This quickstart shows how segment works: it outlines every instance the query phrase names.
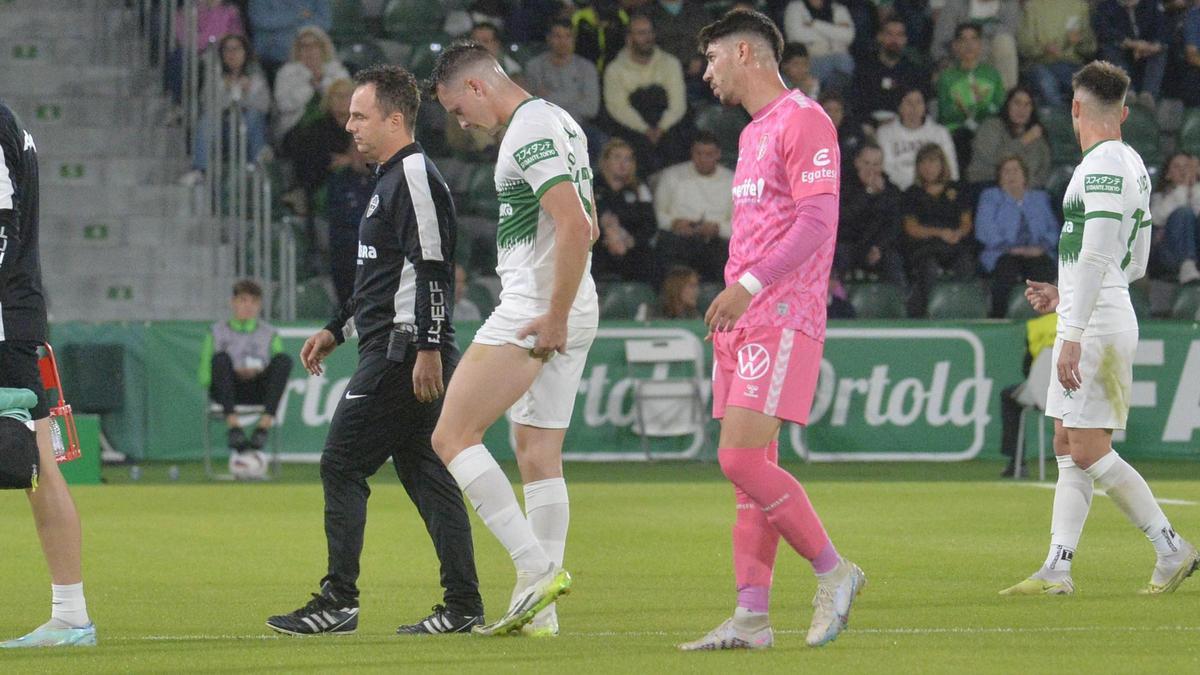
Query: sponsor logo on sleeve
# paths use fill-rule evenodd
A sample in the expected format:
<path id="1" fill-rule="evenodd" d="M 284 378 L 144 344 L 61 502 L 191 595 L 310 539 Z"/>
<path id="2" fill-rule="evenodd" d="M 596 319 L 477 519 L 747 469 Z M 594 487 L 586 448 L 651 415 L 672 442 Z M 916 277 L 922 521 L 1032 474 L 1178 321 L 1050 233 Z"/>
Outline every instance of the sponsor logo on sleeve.
<path id="1" fill-rule="evenodd" d="M 1084 189 L 1085 193 L 1105 193 L 1120 194 L 1123 190 L 1123 177 L 1107 174 L 1087 174 L 1084 178 Z"/>
<path id="2" fill-rule="evenodd" d="M 559 156 L 552 140 L 548 139 L 539 139 L 523 146 L 514 152 L 513 156 L 522 171 L 528 170 L 532 166 L 541 161 Z"/>

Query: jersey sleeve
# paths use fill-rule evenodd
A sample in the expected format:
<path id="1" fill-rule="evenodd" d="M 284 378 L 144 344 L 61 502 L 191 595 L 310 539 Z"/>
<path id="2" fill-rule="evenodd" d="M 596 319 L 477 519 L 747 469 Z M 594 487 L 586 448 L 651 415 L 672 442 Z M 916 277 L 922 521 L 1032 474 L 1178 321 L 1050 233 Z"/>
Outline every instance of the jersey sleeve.
<path id="1" fill-rule="evenodd" d="M 558 183 L 571 180 L 567 157 L 570 152 L 563 129 L 555 129 L 550 121 L 530 123 L 524 120 L 522 126 L 518 129 L 517 146 L 512 152 L 512 158 L 518 169 L 539 200 L 545 192 Z"/>
<path id="2" fill-rule="evenodd" d="M 1120 260 L 1124 253 L 1123 242 L 1119 241 L 1120 225 L 1125 216 L 1126 193 L 1137 189 L 1130 176 L 1116 166 L 1106 166 L 1099 162 L 1091 162 L 1084 166 L 1083 191 L 1085 229 L 1082 248 Z"/>
<path id="3" fill-rule="evenodd" d="M 781 128 L 781 154 L 792 198 L 796 201 L 819 194 L 837 194 L 840 177 L 840 152 L 835 129 L 823 112 L 811 107 L 801 107 L 792 113 L 791 119 Z"/>
<path id="4" fill-rule="evenodd" d="M 21 239 L 18 196 L 16 192 L 16 181 L 20 171 L 19 161 L 24 148 L 23 138 L 25 134 L 10 116 L 0 117 L 0 277 L 6 276 L 14 267 L 20 249 Z"/>

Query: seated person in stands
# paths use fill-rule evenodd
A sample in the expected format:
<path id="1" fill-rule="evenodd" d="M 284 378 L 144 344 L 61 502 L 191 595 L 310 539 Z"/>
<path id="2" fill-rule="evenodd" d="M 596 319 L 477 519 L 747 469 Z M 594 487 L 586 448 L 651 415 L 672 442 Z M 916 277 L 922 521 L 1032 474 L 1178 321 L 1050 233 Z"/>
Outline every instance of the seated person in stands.
<path id="1" fill-rule="evenodd" d="M 1029 189 L 1027 171 L 1023 161 L 1018 157 L 1009 157 L 1001 161 L 996 176 L 998 186 L 987 188 L 981 195 L 975 218 L 976 236 L 983 248 L 979 259 L 985 271 L 991 274 L 992 318 L 1003 318 L 1006 313 L 1010 294 L 1014 286 L 1024 287 L 1024 279 L 1053 283 L 1057 273 L 1056 253 L 1059 226 L 1046 191 Z"/>
<path id="2" fill-rule="evenodd" d="M 656 278 L 655 261 L 651 246 L 657 231 L 656 215 L 650 190 L 638 177 L 634 151 L 624 139 L 614 138 L 607 142 L 601 152 L 599 174 L 593 182 L 596 211 L 599 215 L 600 239 L 593 248 L 592 273 L 596 279 L 651 282 Z"/>
<path id="3" fill-rule="evenodd" d="M 230 449 L 239 453 L 264 448 L 280 402 L 285 391 L 292 364 L 291 358 L 283 351 L 282 342 L 275 328 L 260 318 L 262 303 L 262 288 L 254 280 L 242 279 L 234 285 L 231 303 L 233 318 L 214 323 L 202 346 L 199 374 L 201 385 L 209 389 L 209 398 L 222 406 L 228 430 L 228 444 Z M 265 409 L 249 439 L 241 427 L 234 407 L 239 404 L 262 405 Z"/>
<path id="4" fill-rule="evenodd" d="M 656 247 L 662 263 L 685 265 L 698 271 L 705 282 L 724 283 L 724 268 L 728 255 L 728 240 L 731 233 L 733 172 L 720 164 L 721 150 L 717 138 L 709 132 L 701 132 L 696 135 L 691 147 L 691 160 L 662 170 L 655 193 L 654 202 L 659 230 Z"/>
<path id="5" fill-rule="evenodd" d="M 202 110 L 197 131 L 193 135 L 193 172 L 185 182 L 196 183 L 208 166 L 208 134 L 215 120 L 220 120 L 221 128 L 219 132 L 228 136 L 232 108 L 239 108 L 246 130 L 246 161 L 253 162 L 257 160 L 267 141 L 267 118 L 271 105 L 271 93 L 265 77 L 256 63 L 250 50 L 250 42 L 244 35 L 230 34 L 222 37 L 218 48 L 221 61 L 222 77 L 216 81 L 216 91 L 211 91 L 212 83 L 205 82 L 200 100 L 202 106 L 207 106 L 211 96 L 215 96 L 215 110 Z"/>
<path id="6" fill-rule="evenodd" d="M 701 319 L 701 313 L 698 307 L 700 277 L 696 271 L 686 266 L 674 266 L 666 274 L 662 283 L 657 307 L 646 308 L 645 320 L 664 319 Z"/>
<path id="7" fill-rule="evenodd" d="M 958 180 L 958 162 L 954 144 L 947 129 L 927 116 L 925 96 L 921 90 L 913 88 L 901 97 L 896 119 L 880 126 L 876 138 L 884 154 L 884 171 L 895 185 L 902 190 L 906 190 L 913 184 L 917 153 L 920 148 L 931 143 L 940 146 L 949 163 L 951 180 Z"/>
<path id="8" fill-rule="evenodd" d="M 860 124 L 847 114 L 845 98 L 836 90 L 824 90 L 817 99 L 818 103 L 826 113 L 837 130 L 837 137 L 843 158 L 854 157 L 860 148 L 868 139 L 867 130 L 874 136 L 874 128 L 867 125 Z"/>
<path id="9" fill-rule="evenodd" d="M 804 44 L 796 42 L 786 44 L 781 56 L 780 71 L 783 76 L 785 83 L 789 88 L 798 89 L 811 98 L 817 99 L 821 90 L 820 82 L 812 73 L 808 51 Z"/>
<path id="10" fill-rule="evenodd" d="M 455 303 L 452 316 L 457 321 L 480 321 L 484 318 L 480 309 L 475 302 L 466 297 L 469 286 L 469 279 L 466 269 L 460 264 L 455 264 Z"/>
<path id="11" fill-rule="evenodd" d="M 355 86 L 352 80 L 344 79 L 330 84 L 321 102 L 318 116 L 296 126 L 284 139 L 282 145 L 283 155 L 291 161 L 294 171 L 295 187 L 299 192 L 293 191 L 284 196 L 284 201 L 299 215 L 309 215 L 313 210 L 315 194 L 334 171 L 353 164 L 351 152 L 353 146 L 351 135 L 344 129 L 349 119 L 350 99 Z"/>
<path id="12" fill-rule="evenodd" d="M 904 193 L 902 204 L 904 239 L 903 246 L 911 292 L 908 304 L 908 313 L 911 318 L 924 318 L 927 314 L 929 294 L 940 271 L 960 277 L 970 277 L 975 270 L 972 211 L 970 204 L 965 202 L 956 183 L 952 182 L 949 162 L 940 145 L 927 144 L 916 153 L 916 182 Z"/>
<path id="13" fill-rule="evenodd" d="M 1151 198 L 1151 212 L 1154 218 L 1150 260 L 1150 269 L 1155 276 L 1164 276 L 1185 284 L 1200 280 L 1196 262 L 1198 253 L 1197 242 L 1200 235 L 1200 187 L 1197 183 L 1200 164 L 1196 157 L 1181 152 L 1173 154 L 1166 162 L 1156 189 Z"/>
<path id="14" fill-rule="evenodd" d="M 877 275 L 881 280 L 903 288 L 905 284 L 903 266 L 896 243 L 900 233 L 900 215 L 901 191 L 883 174 L 883 152 L 877 144 L 869 142 L 860 148 L 854 159 L 854 171 L 845 174 L 841 198 L 835 258 L 835 267 L 842 276 L 852 276 L 857 272 Z"/>
<path id="15" fill-rule="evenodd" d="M 297 34 L 293 43 L 290 60 L 280 68 L 275 80 L 275 100 L 277 115 L 274 125 L 275 138 L 283 138 L 296 126 L 320 116 L 320 104 L 328 88 L 336 81 L 349 78 L 348 72 L 336 56 L 332 42 L 324 30 L 316 26 L 304 26 Z"/>
<path id="16" fill-rule="evenodd" d="M 344 153 L 335 153 L 329 165 L 331 170 L 325 182 L 325 215 L 329 228 L 329 245 L 330 271 L 339 307 L 352 295 L 357 272 L 358 238 L 359 223 L 374 193 L 376 182 L 374 173 L 355 144 L 351 143 Z"/>
<path id="17" fill-rule="evenodd" d="M 973 139 L 971 159 L 966 172 L 966 179 L 972 183 L 990 183 L 995 180 L 1000 161 L 1008 157 L 1020 157 L 1028 171 L 1028 183 L 1030 188 L 1039 189 L 1044 187 L 1051 169 L 1051 152 L 1044 129 L 1040 123 L 1031 90 L 1019 85 L 1010 92 L 1000 114 L 983 121 Z"/>

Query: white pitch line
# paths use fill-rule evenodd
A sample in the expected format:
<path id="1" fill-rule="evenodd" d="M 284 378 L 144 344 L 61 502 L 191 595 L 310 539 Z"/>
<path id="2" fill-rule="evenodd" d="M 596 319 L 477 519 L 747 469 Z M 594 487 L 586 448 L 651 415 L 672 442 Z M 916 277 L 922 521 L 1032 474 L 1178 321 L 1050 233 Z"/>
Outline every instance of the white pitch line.
<path id="1" fill-rule="evenodd" d="M 1187 506 L 1197 505 L 1198 503 L 1194 501 L 1168 498 L 1156 498 L 1156 503 L 1167 505 L 1189 505 Z M 1056 484 L 1052 483 L 1020 483 L 1020 485 L 1052 490 L 1056 488 Z M 1104 490 L 1098 489 L 1094 491 L 1095 495 L 1108 496 Z"/>
<path id="2" fill-rule="evenodd" d="M 1046 634 L 1091 632 L 1106 633 L 1177 632 L 1200 632 L 1200 626 L 1123 626 L 1119 627 L 1099 626 L 1052 626 L 1048 627 L 939 627 L 917 628 L 879 628 L 847 629 L 852 633 L 880 635 L 911 635 L 915 636 L 953 634 Z M 289 639 L 290 636 L 270 635 L 175 635 L 123 636 L 102 638 L 101 643 L 120 642 L 184 642 L 229 640 L 234 641 L 268 641 Z M 661 637 L 667 638 L 693 635 L 696 631 L 603 631 L 597 632 L 564 632 L 563 637 L 608 638 Z M 775 634 L 792 635 L 807 634 L 806 630 L 775 630 Z"/>

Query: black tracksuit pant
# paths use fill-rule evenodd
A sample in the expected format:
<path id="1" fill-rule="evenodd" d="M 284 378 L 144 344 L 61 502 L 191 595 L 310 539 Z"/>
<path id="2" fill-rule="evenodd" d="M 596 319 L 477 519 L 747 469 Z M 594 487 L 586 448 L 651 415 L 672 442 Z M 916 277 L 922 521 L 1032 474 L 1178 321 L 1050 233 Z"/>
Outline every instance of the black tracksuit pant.
<path id="1" fill-rule="evenodd" d="M 325 498 L 325 526 L 328 548 L 328 573 L 325 578 L 339 597 L 356 599 L 369 489 L 367 480 L 391 457 L 401 482 L 424 521 L 440 563 L 440 577 L 446 608 L 463 615 L 482 615 L 483 609 L 478 587 L 470 525 L 460 488 L 432 449 L 431 436 L 442 407 L 442 400 L 423 404 L 414 397 L 412 377 L 417 351 L 411 344 L 402 363 L 387 360 L 387 336 L 360 345 L 359 364 L 334 412 L 321 462 L 321 474 Z M 442 351 L 444 381 L 448 384 L 459 355 L 452 347 Z"/>
<path id="2" fill-rule="evenodd" d="M 264 405 L 266 414 L 275 416 L 287 384 L 293 361 L 287 354 L 281 353 L 274 355 L 265 369 L 255 377 L 249 380 L 242 380 L 236 377 L 233 361 L 228 354 L 222 352 L 212 355 L 210 398 L 222 406 L 225 415 L 234 414 L 236 404 Z"/>

